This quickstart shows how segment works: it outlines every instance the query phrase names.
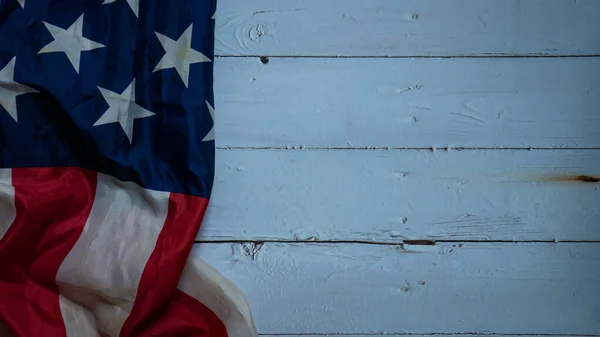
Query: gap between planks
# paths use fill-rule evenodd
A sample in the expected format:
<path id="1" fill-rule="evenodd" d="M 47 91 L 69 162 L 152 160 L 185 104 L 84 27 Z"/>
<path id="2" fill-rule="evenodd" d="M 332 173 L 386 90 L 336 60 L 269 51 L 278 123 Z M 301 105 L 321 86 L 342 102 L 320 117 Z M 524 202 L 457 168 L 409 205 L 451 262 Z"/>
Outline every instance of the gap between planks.
<path id="1" fill-rule="evenodd" d="M 457 55 L 445 56 L 441 55 L 437 56 L 390 56 L 358 56 L 336 55 L 329 56 L 311 55 L 224 55 L 216 54 L 214 58 L 268 58 L 291 59 L 344 59 L 493 59 L 504 58 L 508 59 L 519 58 L 595 58 L 600 57 L 600 54 L 568 55 L 534 54 L 501 54 Z"/>
<path id="2" fill-rule="evenodd" d="M 295 337 L 318 336 L 353 336 L 357 337 L 376 336 L 433 336 L 431 337 L 440 336 L 495 336 L 518 337 L 529 337 L 538 336 L 542 337 L 546 336 L 551 337 L 596 337 L 599 335 L 581 334 L 571 334 L 567 335 L 563 334 L 510 334 L 496 333 L 474 332 L 441 333 L 440 332 L 432 333 L 412 333 L 408 332 L 406 333 L 363 333 L 303 333 L 305 334 L 293 333 L 267 334 L 258 334 L 258 336 L 286 336 Z"/>
<path id="3" fill-rule="evenodd" d="M 402 246 L 406 245 L 415 246 L 433 246 L 439 243 L 467 243 L 486 244 L 503 243 L 528 244 L 532 243 L 545 244 L 554 244 L 587 243 L 591 244 L 600 243 L 600 240 L 514 240 L 446 240 L 404 240 L 399 242 L 379 241 L 355 240 L 195 240 L 194 244 L 208 243 L 215 244 L 229 244 L 234 243 L 259 245 L 267 243 L 300 244 L 312 244 L 317 245 L 321 244 L 325 245 L 330 244 L 353 244 L 370 245 L 393 246 Z"/>
<path id="4" fill-rule="evenodd" d="M 371 147 L 318 147 L 296 146 L 284 146 L 280 147 L 266 146 L 216 146 L 216 149 L 221 150 L 257 150 L 261 151 L 266 150 L 270 150 L 323 151 L 346 151 L 350 150 L 355 151 L 363 151 L 367 150 L 376 151 L 426 151 L 430 152 L 441 151 L 523 151 L 552 151 L 565 150 L 563 151 L 580 150 L 600 150 L 600 148 L 592 147 L 584 147 L 580 148 L 570 147 L 488 147 L 379 147 L 375 146 Z"/>

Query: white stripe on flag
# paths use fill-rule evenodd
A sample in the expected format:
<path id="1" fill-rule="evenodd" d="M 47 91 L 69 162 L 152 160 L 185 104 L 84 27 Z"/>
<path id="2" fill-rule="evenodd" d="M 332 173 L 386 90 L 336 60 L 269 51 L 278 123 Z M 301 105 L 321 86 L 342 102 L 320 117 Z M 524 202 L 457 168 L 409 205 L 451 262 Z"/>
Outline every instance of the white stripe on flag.
<path id="1" fill-rule="evenodd" d="M 68 326 L 66 323 L 67 336 L 76 336 L 97 337 L 101 337 L 98 331 L 93 313 L 84 307 L 70 300 L 61 294 L 59 297 L 59 302 L 62 316 L 64 321 L 69 322 Z"/>
<path id="2" fill-rule="evenodd" d="M 16 213 L 14 195 L 14 188 L 12 185 L 12 169 L 0 169 L 0 239 L 1 241 L 16 217 Z"/>
<path id="3" fill-rule="evenodd" d="M 98 174 L 98 181 L 94 203 L 82 234 L 59 268 L 56 279 L 61 289 L 61 310 L 72 308 L 72 304 L 62 301 L 67 298 L 89 309 L 95 317 L 98 331 L 109 336 L 118 336 L 122 327 L 132 308 L 143 271 L 154 248 L 167 216 L 170 193 L 146 190 L 136 184 L 123 182 L 106 175 Z M 83 336 L 77 321 L 63 315 L 68 336 Z"/>
<path id="4" fill-rule="evenodd" d="M 177 288 L 202 303 L 217 315 L 224 324 L 226 328 L 229 337 L 246 337 L 257 336 L 257 334 L 252 316 L 245 297 L 240 289 L 233 283 L 222 275 L 213 267 L 192 253 L 188 259 Z"/>

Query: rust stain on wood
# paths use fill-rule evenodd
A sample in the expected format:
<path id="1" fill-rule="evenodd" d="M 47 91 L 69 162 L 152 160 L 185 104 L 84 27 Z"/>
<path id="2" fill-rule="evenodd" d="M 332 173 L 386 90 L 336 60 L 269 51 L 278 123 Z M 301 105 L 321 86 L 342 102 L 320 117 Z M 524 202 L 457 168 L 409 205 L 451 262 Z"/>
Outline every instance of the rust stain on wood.
<path id="1" fill-rule="evenodd" d="M 590 183 L 600 183 L 600 177 L 591 176 L 587 175 L 572 175 L 566 176 L 554 176 L 543 179 L 544 181 L 565 182 L 573 181 L 577 182 Z"/>

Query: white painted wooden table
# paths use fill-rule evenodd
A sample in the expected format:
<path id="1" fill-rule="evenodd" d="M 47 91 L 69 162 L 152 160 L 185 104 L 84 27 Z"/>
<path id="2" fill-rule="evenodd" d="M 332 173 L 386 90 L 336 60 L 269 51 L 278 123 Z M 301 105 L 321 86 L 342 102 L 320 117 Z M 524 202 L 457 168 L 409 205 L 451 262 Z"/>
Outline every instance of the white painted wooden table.
<path id="1" fill-rule="evenodd" d="M 377 335 L 544 334 L 599 336 L 600 332 L 600 86 L 600 0 L 219 0 L 216 49 L 217 163 L 216 184 L 206 220 L 193 253 L 203 257 L 246 291 L 260 334 L 310 336 L 338 334 L 362 337 Z"/>

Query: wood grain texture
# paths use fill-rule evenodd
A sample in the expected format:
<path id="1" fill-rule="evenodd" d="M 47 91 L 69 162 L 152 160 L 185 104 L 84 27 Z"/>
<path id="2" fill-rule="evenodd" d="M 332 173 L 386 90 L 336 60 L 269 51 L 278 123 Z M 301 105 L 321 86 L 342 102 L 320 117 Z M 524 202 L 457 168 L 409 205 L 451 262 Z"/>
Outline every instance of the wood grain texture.
<path id="1" fill-rule="evenodd" d="M 216 37 L 216 53 L 221 55 L 350 56 L 441 56 L 476 55 L 565 55 L 600 54 L 600 2 L 593 0 L 509 0 L 504 1 L 486 0 L 411 0 L 401 1 L 379 0 L 255 0 L 223 0 L 218 3 Z"/>
<path id="2" fill-rule="evenodd" d="M 596 334 L 600 329 L 600 244 L 516 244 L 486 243 L 442 244 L 431 246 L 389 246 L 350 244 L 265 244 L 258 246 L 235 244 L 197 244 L 192 254 L 198 255 L 213 265 L 244 290 L 254 313 L 259 332 L 264 334 L 287 333 L 351 333 L 362 334 L 407 332 L 414 333 L 463 333 L 467 332 L 521 334 L 533 333 L 572 334 Z"/>
<path id="3" fill-rule="evenodd" d="M 292 146 L 350 148 L 379 147 L 420 147 L 552 148 L 556 147 L 587 148 L 600 147 L 600 58 L 450 59 L 306 59 L 272 58 L 266 66 L 256 58 L 221 58 L 216 61 L 217 146 L 226 147 L 279 147 Z"/>
<path id="4" fill-rule="evenodd" d="M 323 151 L 261 150 L 219 150 L 217 156 L 215 188 L 198 239 L 207 240 L 358 240 L 385 242 L 400 242 L 405 239 L 464 240 L 600 240 L 600 207 L 600 184 L 584 179 L 600 176 L 600 150 L 486 151 L 389 151 L 357 150 Z"/>

